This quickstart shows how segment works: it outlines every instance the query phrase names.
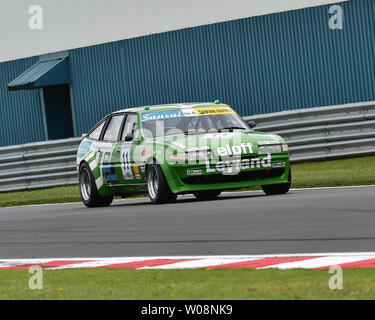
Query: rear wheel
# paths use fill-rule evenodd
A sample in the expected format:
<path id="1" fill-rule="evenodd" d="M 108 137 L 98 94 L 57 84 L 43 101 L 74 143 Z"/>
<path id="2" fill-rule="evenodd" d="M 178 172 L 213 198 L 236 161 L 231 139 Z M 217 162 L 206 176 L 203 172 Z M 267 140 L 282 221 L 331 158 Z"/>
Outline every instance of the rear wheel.
<path id="1" fill-rule="evenodd" d="M 262 190 L 268 195 L 274 195 L 283 194 L 287 193 L 290 189 L 291 183 L 291 169 L 289 169 L 288 181 L 287 183 L 270 185 L 266 185 L 262 186 Z"/>
<path id="2" fill-rule="evenodd" d="M 211 190 L 207 191 L 203 191 L 195 192 L 193 193 L 195 197 L 201 200 L 210 200 L 215 199 L 221 194 L 221 190 Z"/>
<path id="3" fill-rule="evenodd" d="M 165 178 L 164 174 L 159 164 L 155 162 L 148 167 L 147 172 L 147 180 L 148 190 L 149 196 L 153 204 L 157 204 L 166 203 L 176 201 L 177 195 L 172 193 Z"/>
<path id="4" fill-rule="evenodd" d="M 89 166 L 87 163 L 83 163 L 80 168 L 79 173 L 79 185 L 82 202 L 83 202 L 85 206 L 90 207 L 94 207 L 109 206 L 113 200 L 113 196 L 106 196 L 104 197 L 99 195 L 95 182 L 93 175 Z"/>

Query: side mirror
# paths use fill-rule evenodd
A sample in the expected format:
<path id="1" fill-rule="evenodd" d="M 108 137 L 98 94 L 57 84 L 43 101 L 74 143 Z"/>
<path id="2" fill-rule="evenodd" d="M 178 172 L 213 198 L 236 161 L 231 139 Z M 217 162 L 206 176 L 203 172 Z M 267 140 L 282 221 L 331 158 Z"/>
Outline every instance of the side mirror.
<path id="1" fill-rule="evenodd" d="M 129 133 L 131 134 L 127 134 L 125 138 L 126 143 L 127 142 L 132 141 L 134 137 L 133 134 Z"/>
<path id="2" fill-rule="evenodd" d="M 251 120 L 247 122 L 249 123 L 248 124 L 252 130 L 255 126 L 256 128 L 256 122 L 252 120 Z"/>

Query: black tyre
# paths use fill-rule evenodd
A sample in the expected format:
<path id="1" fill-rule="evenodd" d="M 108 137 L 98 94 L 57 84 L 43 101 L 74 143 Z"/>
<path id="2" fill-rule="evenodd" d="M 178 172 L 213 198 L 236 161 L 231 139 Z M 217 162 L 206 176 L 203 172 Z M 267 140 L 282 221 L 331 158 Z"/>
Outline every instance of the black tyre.
<path id="1" fill-rule="evenodd" d="M 165 178 L 164 174 L 159 164 L 155 162 L 148 166 L 147 171 L 147 178 L 148 192 L 152 203 L 157 204 L 172 202 L 176 201 L 177 195 L 172 193 Z"/>
<path id="2" fill-rule="evenodd" d="M 209 191 L 203 191 L 195 192 L 193 193 L 195 197 L 201 200 L 210 200 L 215 199 L 220 195 L 222 191 L 220 190 L 211 190 Z"/>
<path id="3" fill-rule="evenodd" d="M 111 196 L 107 196 L 103 197 L 99 195 L 98 191 L 96 186 L 94 177 L 88 164 L 87 163 L 83 163 L 80 168 L 79 173 L 79 185 L 82 202 L 83 202 L 85 206 L 90 207 L 95 207 L 108 206 L 112 203 L 113 199 L 113 195 Z"/>
<path id="4" fill-rule="evenodd" d="M 289 169 L 288 181 L 287 183 L 270 185 L 266 185 L 262 186 L 262 190 L 268 195 L 274 195 L 283 194 L 287 193 L 290 189 L 291 183 L 291 169 Z"/>

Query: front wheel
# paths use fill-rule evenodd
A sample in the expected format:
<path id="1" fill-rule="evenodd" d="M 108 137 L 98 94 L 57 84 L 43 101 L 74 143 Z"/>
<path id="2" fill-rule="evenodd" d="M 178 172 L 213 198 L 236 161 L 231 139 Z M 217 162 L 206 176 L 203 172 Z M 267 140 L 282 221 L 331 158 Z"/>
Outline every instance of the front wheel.
<path id="1" fill-rule="evenodd" d="M 109 206 L 113 200 L 113 196 L 106 196 L 104 197 L 99 195 L 95 182 L 93 175 L 89 166 L 87 163 L 83 163 L 80 168 L 79 173 L 79 185 L 81 197 L 82 201 L 86 207 L 94 207 Z"/>
<path id="2" fill-rule="evenodd" d="M 291 169 L 289 169 L 288 181 L 287 183 L 268 185 L 264 185 L 262 186 L 262 190 L 268 195 L 274 195 L 283 194 L 287 193 L 290 189 L 291 183 Z"/>
<path id="3" fill-rule="evenodd" d="M 152 203 L 157 204 L 172 202 L 176 201 L 177 195 L 172 193 L 165 178 L 164 174 L 159 164 L 155 162 L 149 166 L 147 170 L 147 178 L 148 192 Z"/>
<path id="4" fill-rule="evenodd" d="M 212 190 L 208 191 L 204 191 L 196 192 L 193 193 L 195 197 L 201 200 L 211 200 L 215 199 L 221 194 L 221 190 Z"/>

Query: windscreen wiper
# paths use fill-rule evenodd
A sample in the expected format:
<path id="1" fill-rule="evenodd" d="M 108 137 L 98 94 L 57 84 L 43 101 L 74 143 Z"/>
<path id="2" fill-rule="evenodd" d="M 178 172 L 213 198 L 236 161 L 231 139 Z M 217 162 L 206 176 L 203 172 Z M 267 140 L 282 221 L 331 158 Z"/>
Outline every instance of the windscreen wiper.
<path id="1" fill-rule="evenodd" d="M 238 127 L 235 126 L 231 127 L 225 127 L 217 130 L 219 131 L 228 130 L 232 130 L 237 129 L 246 130 L 246 128 L 242 127 Z"/>

